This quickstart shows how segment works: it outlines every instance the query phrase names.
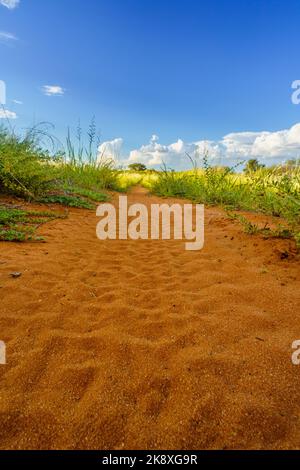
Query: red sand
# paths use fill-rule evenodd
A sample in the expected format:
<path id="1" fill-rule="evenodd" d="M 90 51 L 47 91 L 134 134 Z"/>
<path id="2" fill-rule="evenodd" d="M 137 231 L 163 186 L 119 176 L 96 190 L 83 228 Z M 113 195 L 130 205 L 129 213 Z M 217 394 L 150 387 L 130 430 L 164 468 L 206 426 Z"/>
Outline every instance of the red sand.
<path id="1" fill-rule="evenodd" d="M 46 244 L 18 244 L 0 243 L 0 340 L 6 341 L 8 365 L 0 367 L 0 449 L 125 449 L 300 448 L 300 367 L 291 364 L 292 342 L 300 337 L 300 293 L 299 258 L 295 255 L 292 242 L 283 240 L 268 240 L 244 234 L 239 225 L 227 219 L 221 209 L 207 208 L 206 213 L 205 248 L 198 252 L 187 252 L 182 241 L 99 241 L 94 234 L 97 220 L 93 211 L 71 209 L 69 218 L 44 225 L 39 231 L 48 239 Z M 129 197 L 129 202 L 162 202 L 137 188 Z M 10 272 L 21 271 L 21 278 L 11 279 Z M 287 259 L 280 259 L 283 251 L 290 253 Z"/>

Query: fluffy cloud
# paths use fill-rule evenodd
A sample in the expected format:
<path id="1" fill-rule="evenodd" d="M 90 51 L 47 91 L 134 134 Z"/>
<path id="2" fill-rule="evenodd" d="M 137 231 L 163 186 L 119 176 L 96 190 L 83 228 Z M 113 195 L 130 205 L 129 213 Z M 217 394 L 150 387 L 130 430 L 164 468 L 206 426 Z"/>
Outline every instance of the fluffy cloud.
<path id="1" fill-rule="evenodd" d="M 0 119 L 17 119 L 17 117 L 16 113 L 3 108 L 0 108 Z"/>
<path id="2" fill-rule="evenodd" d="M 55 85 L 44 85 L 42 88 L 43 93 L 47 96 L 60 96 L 64 95 L 65 91 L 61 86 Z"/>
<path id="3" fill-rule="evenodd" d="M 8 32 L 2 31 L 0 31 L 0 42 L 4 43 L 8 43 L 12 42 L 17 41 L 17 37 L 13 34 Z"/>
<path id="4" fill-rule="evenodd" d="M 153 166 L 162 164 L 169 156 L 170 146 L 164 145 L 158 143 L 158 136 L 153 135 L 150 140 L 149 144 L 143 146 L 138 149 L 131 151 L 129 157 L 128 162 L 131 163 L 139 162 L 140 163 L 144 163 Z"/>
<path id="5" fill-rule="evenodd" d="M 19 5 L 20 1 L 21 0 L 0 0 L 0 5 L 2 5 L 9 9 L 13 9 L 17 7 Z"/>
<path id="6" fill-rule="evenodd" d="M 168 165 L 174 165 L 177 167 L 182 167 L 187 166 L 188 159 L 188 155 L 195 157 L 202 157 L 206 151 L 208 151 L 211 159 L 221 158 L 223 152 L 223 148 L 219 143 L 207 140 L 205 140 L 189 143 L 185 142 L 181 139 L 179 139 L 175 142 L 167 145 L 160 144 L 156 135 L 153 135 L 147 145 L 143 145 L 138 149 L 132 150 L 129 155 L 128 163 L 140 162 L 150 166 L 159 166 L 165 163 Z"/>
<path id="7" fill-rule="evenodd" d="M 118 162 L 123 144 L 123 139 L 121 138 L 117 138 L 115 139 L 110 141 L 104 142 L 98 147 L 98 159 L 99 163 L 102 159 L 112 159 Z"/>
<path id="8" fill-rule="evenodd" d="M 219 141 L 203 140 L 187 143 L 180 139 L 173 143 L 166 145 L 160 144 L 157 136 L 153 135 L 148 144 L 144 145 L 137 149 L 131 151 L 128 157 L 124 163 L 128 164 L 135 162 L 143 163 L 149 166 L 159 166 L 163 163 L 176 168 L 186 168 L 188 164 L 187 154 L 193 157 L 197 157 L 202 158 L 207 150 L 210 159 L 219 164 L 231 164 L 240 160 L 246 160 L 250 158 L 257 158 L 271 162 L 276 161 L 283 161 L 289 158 L 299 158 L 300 154 L 300 122 L 289 129 L 273 132 L 266 131 L 258 132 L 245 132 L 231 133 L 226 135 Z"/>

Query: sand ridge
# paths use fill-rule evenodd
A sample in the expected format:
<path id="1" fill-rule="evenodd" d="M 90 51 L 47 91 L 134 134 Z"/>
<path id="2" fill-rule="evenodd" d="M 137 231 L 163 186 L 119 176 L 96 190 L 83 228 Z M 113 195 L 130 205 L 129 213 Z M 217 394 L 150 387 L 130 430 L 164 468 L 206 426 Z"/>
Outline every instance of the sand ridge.
<path id="1" fill-rule="evenodd" d="M 291 364 L 292 342 L 300 337 L 300 279 L 299 260 L 289 240 L 265 240 L 242 233 L 240 226 L 227 218 L 220 208 L 206 208 L 205 248 L 198 252 L 185 251 L 183 241 L 99 241 L 95 233 L 97 219 L 93 211 L 71 209 L 69 219 L 52 221 L 39 230 L 48 239 L 46 244 L 0 244 L 0 339 L 6 341 L 8 365 L 0 367 L 0 449 L 171 449 L 300 448 L 300 368 Z M 161 199 L 148 195 L 145 190 L 136 187 L 129 195 L 129 203 L 162 203 Z M 12 279 L 9 274 L 15 271 L 23 272 L 20 278 Z M 281 260 L 283 251 L 290 255 Z M 168 199 L 163 202 L 181 202 Z"/>

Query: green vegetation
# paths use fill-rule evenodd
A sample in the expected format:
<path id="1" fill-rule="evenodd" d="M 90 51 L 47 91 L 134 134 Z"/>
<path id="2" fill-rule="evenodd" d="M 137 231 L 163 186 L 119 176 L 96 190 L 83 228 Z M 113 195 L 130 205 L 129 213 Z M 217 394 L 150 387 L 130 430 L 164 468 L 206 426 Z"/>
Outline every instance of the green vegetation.
<path id="1" fill-rule="evenodd" d="M 229 217 L 240 222 L 244 228 L 245 233 L 252 235 L 258 234 L 262 234 L 266 239 L 271 237 L 276 238 L 292 238 L 293 234 L 290 230 L 280 225 L 278 225 L 276 229 L 272 229 L 266 222 L 263 227 L 260 227 L 256 224 L 250 221 L 242 215 L 233 213 L 234 214 L 228 213 Z"/>
<path id="2" fill-rule="evenodd" d="M 9 132 L 6 128 L 0 128 L 0 191 L 31 199 L 46 192 L 54 183 L 55 176 L 50 166 L 51 162 L 49 154 L 41 149 L 39 140 L 40 134 L 38 130 L 29 131 L 24 138 L 18 137 L 13 131 Z"/>
<path id="3" fill-rule="evenodd" d="M 182 172 L 168 171 L 165 166 L 161 172 L 154 175 L 146 176 L 142 183 L 154 193 L 160 196 L 187 198 L 196 203 L 202 203 L 210 205 L 222 205 L 227 211 L 242 210 L 256 212 L 273 216 L 278 221 L 278 228 L 275 232 L 277 236 L 293 237 L 300 247 L 300 166 L 266 168 L 260 165 L 254 167 L 243 173 L 235 173 L 235 168 L 222 168 L 209 166 L 207 154 L 203 162 L 203 168 L 199 169 L 193 161 L 194 170 Z M 271 234 L 271 230 L 265 230 L 264 235 Z"/>
<path id="4" fill-rule="evenodd" d="M 255 159 L 248 161 L 244 171 L 237 174 L 237 168 L 214 167 L 209 164 L 208 154 L 204 155 L 202 168 L 198 168 L 196 160 L 189 157 L 194 169 L 190 171 L 176 172 L 163 167 L 161 171 L 149 170 L 143 164 L 132 164 L 129 170 L 121 170 L 116 167 L 113 159 L 98 155 L 99 140 L 96 135 L 96 127 L 93 119 L 87 133 L 87 146 L 83 146 L 82 128 L 78 126 L 76 135 L 73 139 L 69 130 L 66 142 L 66 150 L 51 153 L 45 150 L 45 139 L 50 140 L 54 147 L 55 142 L 43 127 L 34 127 L 21 138 L 11 129 L 0 128 L 0 193 L 14 196 L 44 204 L 60 204 L 64 206 L 91 209 L 98 203 L 109 199 L 108 190 L 125 192 L 133 186 L 140 184 L 159 196 L 185 198 L 197 203 L 222 206 L 228 211 L 240 210 L 257 212 L 273 216 L 277 222 L 278 229 L 272 230 L 266 227 L 262 231 L 242 217 L 234 216 L 244 227 L 247 233 L 261 233 L 265 236 L 293 237 L 300 246 L 300 171 L 299 160 L 290 160 L 283 166 L 267 168 Z M 33 238 L 36 225 L 36 216 L 12 211 L 11 209 L 0 210 L 0 239 L 24 240 Z M 12 219 L 7 219 L 10 212 Z"/>
<path id="5" fill-rule="evenodd" d="M 39 226 L 49 221 L 59 218 L 63 218 L 67 216 L 45 211 L 28 211 L 20 209 L 12 208 L 7 205 L 0 206 L 0 240 L 3 241 L 43 241 L 43 238 L 34 234 Z"/>
<path id="6" fill-rule="evenodd" d="M 118 190 L 126 190 L 127 186 L 125 180 L 121 185 L 120 178 L 120 173 L 115 167 L 114 162 L 110 159 L 98 158 L 94 122 L 93 120 L 88 131 L 88 144 L 85 149 L 81 143 L 82 136 L 80 128 L 77 129 L 78 144 L 76 148 L 72 143 L 70 132 L 68 133 L 66 151 L 52 152 L 54 156 L 44 149 L 46 140 L 54 147 L 55 141 L 49 134 L 44 126 L 32 128 L 22 137 L 17 135 L 12 129 L 0 127 L 0 194 L 13 196 L 33 202 L 48 204 L 60 204 L 64 206 L 93 209 L 96 203 L 108 200 L 109 196 L 105 191 L 109 189 Z M 0 205 L 0 239 L 9 241 L 42 240 L 34 234 L 39 225 L 57 217 L 56 214 L 41 212 L 36 213 L 13 209 L 9 206 L 5 206 L 4 210 Z"/>
<path id="7" fill-rule="evenodd" d="M 39 202 L 46 204 L 50 204 L 51 203 L 55 204 L 59 204 L 70 207 L 73 207 L 89 209 L 93 209 L 93 204 L 79 197 L 74 196 L 62 195 L 53 195 L 51 196 L 47 196 L 43 198 L 39 199 Z"/>
<path id="8" fill-rule="evenodd" d="M 83 188 L 73 186 L 75 187 L 71 188 L 73 187 L 65 188 L 66 193 L 68 191 L 76 197 L 77 196 L 85 197 L 91 201 L 98 202 L 104 202 L 108 200 L 109 196 L 105 193 L 95 191 Z"/>
<path id="9" fill-rule="evenodd" d="M 24 137 L 17 136 L 12 130 L 8 130 L 4 127 L 0 128 L 0 193 L 11 194 L 32 201 L 55 202 L 74 207 L 94 208 L 92 202 L 100 202 L 108 199 L 108 195 L 104 191 L 108 189 L 115 190 L 123 189 L 119 182 L 119 173 L 113 161 L 104 157 L 98 158 L 93 121 L 88 132 L 88 144 L 86 149 L 81 145 L 82 133 L 78 128 L 78 146 L 72 144 L 69 130 L 67 140 L 66 151 L 60 151 L 52 155 L 44 149 L 43 142 L 47 139 L 54 143 L 54 139 L 49 136 L 44 128 L 35 128 L 28 131 Z"/>

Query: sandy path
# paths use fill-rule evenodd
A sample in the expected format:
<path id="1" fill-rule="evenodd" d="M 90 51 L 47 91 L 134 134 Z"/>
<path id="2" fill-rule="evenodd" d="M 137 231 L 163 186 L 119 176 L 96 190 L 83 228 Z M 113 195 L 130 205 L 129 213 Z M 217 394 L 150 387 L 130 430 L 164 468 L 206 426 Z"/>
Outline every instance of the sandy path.
<path id="1" fill-rule="evenodd" d="M 0 244 L 0 338 L 7 343 L 7 365 L 0 368 L 0 448 L 101 448 L 191 449 L 196 448 L 300 448 L 300 368 L 291 364 L 291 343 L 300 337 L 300 290 L 299 259 L 280 259 L 279 249 L 289 249 L 290 241 L 265 240 L 243 234 L 240 227 L 227 219 L 220 209 L 206 210 L 206 244 L 201 252 L 186 252 L 181 241 L 98 241 L 95 235 L 96 218 L 93 211 L 71 210 L 68 220 L 58 220 L 43 226 L 40 232 L 47 237 L 47 244 Z M 144 190 L 136 189 L 129 195 L 129 202 L 152 203 L 162 200 L 146 195 Z M 21 270 L 22 278 L 11 279 L 9 273 Z"/>

